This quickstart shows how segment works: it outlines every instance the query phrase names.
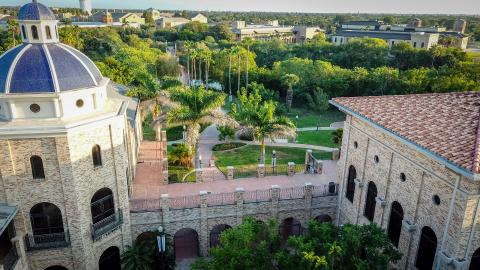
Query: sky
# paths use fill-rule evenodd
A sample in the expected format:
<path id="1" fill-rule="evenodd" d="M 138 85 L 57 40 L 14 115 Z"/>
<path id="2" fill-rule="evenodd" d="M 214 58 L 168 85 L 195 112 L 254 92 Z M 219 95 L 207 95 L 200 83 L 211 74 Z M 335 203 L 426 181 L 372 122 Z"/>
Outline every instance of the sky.
<path id="1" fill-rule="evenodd" d="M 144 9 L 152 7 L 163 10 L 183 10 L 248 11 L 294 12 L 337 13 L 405 13 L 428 14 L 473 14 L 480 15 L 480 0 L 365 0 L 234 0 L 236 1 L 228 0 L 91 0 L 93 8 L 126 9 Z M 40 2 L 49 6 L 79 7 L 78 0 L 37 0 Z M 20 5 L 29 2 L 31 0 L 0 0 L 0 5 Z"/>

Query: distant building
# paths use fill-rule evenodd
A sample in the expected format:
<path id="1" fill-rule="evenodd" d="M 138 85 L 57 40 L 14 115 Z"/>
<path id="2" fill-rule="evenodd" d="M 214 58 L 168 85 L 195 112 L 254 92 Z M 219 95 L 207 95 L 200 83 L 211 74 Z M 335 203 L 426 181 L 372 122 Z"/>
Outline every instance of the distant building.
<path id="1" fill-rule="evenodd" d="M 161 17 L 160 13 L 161 14 L 158 10 L 151 8 L 150 8 L 146 10 L 145 13 L 147 16 L 151 16 L 154 21 L 160 19 Z"/>
<path id="2" fill-rule="evenodd" d="M 201 13 L 197 13 L 190 16 L 190 20 L 192 21 L 196 21 L 198 22 L 207 24 L 208 22 L 208 18 L 202 14 Z"/>
<path id="3" fill-rule="evenodd" d="M 257 40 L 268 41 L 274 39 L 279 39 L 284 41 L 288 43 L 298 43 L 306 41 L 312 39 L 315 35 L 325 31 L 317 27 L 297 26 L 280 26 L 277 20 L 273 20 L 275 21 L 270 21 L 266 24 L 246 25 L 245 21 L 235 21 L 231 24 L 233 33 L 235 34 L 237 40 L 240 41 L 246 38 L 250 38 L 253 40 Z"/>
<path id="4" fill-rule="evenodd" d="M 160 18 L 160 19 L 156 21 L 156 27 L 159 28 L 163 29 L 166 28 L 173 28 L 181 26 L 186 24 L 190 22 L 190 20 L 182 17 L 173 17 L 169 18 L 167 17 L 163 17 L 165 18 Z"/>
<path id="5" fill-rule="evenodd" d="M 468 42 L 468 37 L 461 32 L 466 25 L 465 20 L 459 20 L 455 23 L 453 31 L 449 31 L 444 27 L 435 26 L 423 27 L 420 19 L 416 18 L 408 24 L 400 25 L 402 24 L 393 25 L 385 24 L 381 21 L 353 21 L 342 24 L 342 28 L 333 35 L 331 37 L 332 42 L 338 45 L 344 44 L 353 38 L 371 37 L 383 39 L 391 46 L 401 41 L 407 41 L 415 48 L 425 48 L 427 49 L 438 43 L 440 38 L 447 37 L 455 38 L 454 46 L 464 49 L 466 49 Z"/>
<path id="6" fill-rule="evenodd" d="M 92 7 L 91 0 L 79 0 L 80 6 L 80 8 L 81 10 L 89 15 L 93 14 L 92 13 Z"/>
<path id="7" fill-rule="evenodd" d="M 102 12 L 99 12 L 93 15 L 92 16 L 92 21 L 95 22 L 100 22 L 108 24 L 120 24 L 138 25 L 145 24 L 145 18 L 142 18 L 140 14 L 128 12 L 111 12 L 106 11 Z"/>
<path id="8" fill-rule="evenodd" d="M 464 33 L 466 29 L 467 23 L 465 20 L 461 19 L 458 19 L 454 22 L 453 31 L 455 31 L 463 34 Z"/>
<path id="9" fill-rule="evenodd" d="M 439 34 L 420 32 L 405 32 L 383 31 L 373 31 L 351 30 L 339 30 L 336 34 L 332 35 L 331 40 L 335 45 L 339 45 L 344 44 L 355 38 L 377 38 L 385 40 L 390 47 L 403 41 L 411 44 L 415 48 L 425 48 L 427 49 L 437 44 L 439 40 Z"/>

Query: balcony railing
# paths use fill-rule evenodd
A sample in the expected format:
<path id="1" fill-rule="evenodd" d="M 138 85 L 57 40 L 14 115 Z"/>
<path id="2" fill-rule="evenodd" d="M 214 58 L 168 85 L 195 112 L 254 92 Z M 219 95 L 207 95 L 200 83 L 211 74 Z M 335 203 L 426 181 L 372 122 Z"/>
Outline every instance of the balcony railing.
<path id="1" fill-rule="evenodd" d="M 119 228 L 123 223 L 123 217 L 121 209 L 118 209 L 116 213 L 96 223 L 91 225 L 92 235 L 92 239 L 95 241 L 101 238 L 103 235 L 108 234 Z"/>
<path id="2" fill-rule="evenodd" d="M 66 232 L 56 233 L 37 235 L 31 235 L 27 234 L 25 237 L 26 246 L 29 251 L 33 250 L 37 250 L 50 249 L 68 247 L 70 244 L 68 231 Z"/>
<path id="3" fill-rule="evenodd" d="M 19 257 L 17 253 L 16 248 L 13 246 L 8 252 L 2 260 L 0 260 L 0 269 L 3 265 L 3 269 L 6 270 L 11 270 L 15 268 L 16 264 L 18 261 Z"/>

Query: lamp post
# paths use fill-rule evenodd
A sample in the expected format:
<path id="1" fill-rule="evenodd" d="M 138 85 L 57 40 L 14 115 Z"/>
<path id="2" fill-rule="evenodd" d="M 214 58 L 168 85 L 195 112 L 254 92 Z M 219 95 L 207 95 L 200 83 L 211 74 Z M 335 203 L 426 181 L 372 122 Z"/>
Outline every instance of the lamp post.
<path id="1" fill-rule="evenodd" d="M 298 121 L 299 117 L 298 114 L 295 116 L 296 122 L 295 124 L 297 129 L 298 129 Z M 295 136 L 294 140 L 295 144 L 297 142 L 296 138 Z"/>
<path id="2" fill-rule="evenodd" d="M 202 168 L 202 156 L 200 152 L 198 157 L 199 163 L 199 168 Z"/>
<path id="3" fill-rule="evenodd" d="M 272 152 L 272 171 L 275 176 L 276 174 L 276 152 L 274 149 Z"/>
<path id="4" fill-rule="evenodd" d="M 159 225 L 158 230 L 160 234 L 160 235 L 157 236 L 157 246 L 160 254 L 161 252 L 161 254 L 165 253 L 166 249 L 166 239 L 163 227 Z"/>
<path id="5" fill-rule="evenodd" d="M 184 124 L 183 129 L 182 135 L 183 139 L 184 144 L 186 141 L 187 134 L 186 133 L 186 127 Z"/>

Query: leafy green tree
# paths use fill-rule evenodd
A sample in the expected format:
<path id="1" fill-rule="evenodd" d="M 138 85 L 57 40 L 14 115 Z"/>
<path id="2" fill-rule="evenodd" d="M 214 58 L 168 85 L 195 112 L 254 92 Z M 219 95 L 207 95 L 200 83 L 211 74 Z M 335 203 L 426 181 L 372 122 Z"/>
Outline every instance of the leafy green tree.
<path id="1" fill-rule="evenodd" d="M 281 240 L 278 233 L 278 223 L 271 219 L 267 223 L 259 222 L 251 218 L 246 218 L 244 223 L 232 229 L 227 230 L 222 233 L 220 237 L 221 246 L 211 249 L 211 254 L 212 260 L 208 261 L 201 259 L 197 261 L 192 265 L 192 269 L 197 270 L 213 270 L 236 269 L 253 269 L 272 270 L 277 269 L 274 263 L 275 254 L 280 248 Z"/>
<path id="2" fill-rule="evenodd" d="M 191 167 L 192 163 L 193 156 L 191 151 L 187 145 L 185 144 L 179 144 L 170 152 L 169 159 L 169 163 L 170 163 L 175 166 Z"/>
<path id="3" fill-rule="evenodd" d="M 287 117 L 275 115 L 276 107 L 276 103 L 273 101 L 263 101 L 258 91 L 247 94 L 245 89 L 242 89 L 242 93 L 238 93 L 239 100 L 238 104 L 232 104 L 231 114 L 242 126 L 241 132 L 247 134 L 253 134 L 255 139 L 260 142 L 260 163 L 265 164 L 265 159 L 266 139 L 270 139 L 273 140 L 280 137 L 295 137 L 296 133 L 295 125 Z"/>
<path id="4" fill-rule="evenodd" d="M 312 94 L 305 94 L 305 98 L 307 103 L 307 106 L 310 110 L 322 113 L 328 110 L 329 104 L 329 97 L 322 89 L 318 88 L 312 92 L 314 93 Z"/>
<path id="5" fill-rule="evenodd" d="M 343 133 L 343 129 L 338 129 L 334 131 L 332 131 L 332 141 L 334 144 L 341 145 L 342 143 Z"/>
<path id="6" fill-rule="evenodd" d="M 179 76 L 180 72 L 180 67 L 177 62 L 176 58 L 173 57 L 167 54 L 162 54 L 164 55 L 159 56 L 155 64 L 157 74 L 161 77 L 166 76 Z"/>
<path id="7" fill-rule="evenodd" d="M 230 41 L 234 40 L 235 37 L 228 23 L 222 22 L 224 23 L 219 23 L 209 27 L 208 32 L 209 36 L 210 36 L 214 37 L 216 41 L 225 40 Z"/>
<path id="8" fill-rule="evenodd" d="M 235 138 L 235 129 L 227 125 L 225 126 L 220 126 L 216 129 L 219 131 L 218 139 L 221 141 L 227 141 Z"/>
<path id="9" fill-rule="evenodd" d="M 133 244 L 132 246 L 128 246 L 126 250 L 122 255 L 121 259 L 122 269 L 129 270 L 150 270 L 153 262 L 153 258 L 152 258 L 147 246 L 140 244 Z"/>

